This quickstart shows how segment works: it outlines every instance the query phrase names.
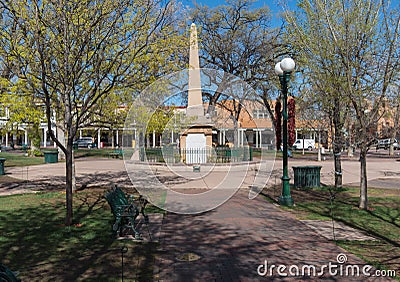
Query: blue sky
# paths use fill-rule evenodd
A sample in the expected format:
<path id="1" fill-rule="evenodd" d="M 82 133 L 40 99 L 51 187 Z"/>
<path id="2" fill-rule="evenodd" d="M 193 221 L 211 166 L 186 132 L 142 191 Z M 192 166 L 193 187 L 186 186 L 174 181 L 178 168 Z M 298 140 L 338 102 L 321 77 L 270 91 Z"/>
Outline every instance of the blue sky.
<path id="1" fill-rule="evenodd" d="M 281 23 L 281 19 L 280 21 L 279 15 L 283 10 L 281 3 L 283 2 L 287 4 L 290 9 L 295 9 L 296 7 L 296 0 L 258 0 L 253 4 L 255 8 L 256 7 L 268 6 L 271 10 L 273 18 L 273 26 L 279 26 Z M 216 6 L 225 4 L 226 2 L 222 0 L 183 0 L 179 1 L 181 2 L 185 5 L 189 6 L 193 6 L 193 2 L 200 4 L 206 5 L 210 7 L 214 7 Z"/>

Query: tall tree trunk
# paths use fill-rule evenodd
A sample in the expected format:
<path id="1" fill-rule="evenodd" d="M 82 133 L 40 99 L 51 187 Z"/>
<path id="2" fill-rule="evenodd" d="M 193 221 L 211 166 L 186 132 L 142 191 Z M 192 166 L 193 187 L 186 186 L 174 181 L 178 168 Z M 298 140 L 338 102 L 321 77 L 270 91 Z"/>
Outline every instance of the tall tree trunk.
<path id="1" fill-rule="evenodd" d="M 76 190 L 76 169 L 75 165 L 74 150 L 72 150 L 72 188 L 73 194 Z"/>
<path id="2" fill-rule="evenodd" d="M 334 157 L 335 183 L 335 187 L 337 188 L 342 187 L 342 177 L 341 160 L 342 138 L 341 128 L 342 130 L 340 115 L 340 102 L 338 97 L 335 97 L 334 99 L 333 122 L 334 128 L 333 151 Z"/>
<path id="3" fill-rule="evenodd" d="M 233 131 L 233 138 L 234 148 L 238 148 L 239 147 L 238 140 L 238 122 L 232 115 L 233 119 L 234 128 Z"/>
<path id="4" fill-rule="evenodd" d="M 360 197 L 359 208 L 362 209 L 367 210 L 368 208 L 367 185 L 367 169 L 366 165 L 367 163 L 366 161 L 367 147 L 363 146 L 360 149 Z"/>
<path id="5" fill-rule="evenodd" d="M 394 111 L 393 121 L 394 123 L 393 128 L 391 131 L 390 137 L 391 139 L 391 144 L 389 150 L 389 154 L 390 156 L 394 156 L 394 145 L 399 126 L 400 112 L 400 103 L 399 103 L 396 105 L 397 106 L 392 108 L 392 111 Z M 397 140 L 397 142 L 400 142 L 400 140 Z"/>
<path id="6" fill-rule="evenodd" d="M 68 138 L 66 146 L 66 155 L 65 153 L 66 161 L 66 207 L 67 211 L 66 214 L 65 225 L 68 226 L 72 225 L 73 215 L 73 180 L 72 182 L 73 176 L 73 160 L 72 149 L 73 151 L 72 140 Z"/>
<path id="7" fill-rule="evenodd" d="M 348 157 L 353 157 L 353 148 L 352 141 L 353 143 L 352 138 L 352 127 L 350 123 L 349 127 L 348 136 Z"/>
<path id="8" fill-rule="evenodd" d="M 317 160 L 320 161 L 321 161 L 321 130 L 318 126 L 318 156 Z"/>
<path id="9" fill-rule="evenodd" d="M 335 143 L 333 147 L 334 161 L 335 179 L 335 187 L 337 188 L 342 187 L 342 179 L 341 160 L 341 147 L 339 144 Z"/>

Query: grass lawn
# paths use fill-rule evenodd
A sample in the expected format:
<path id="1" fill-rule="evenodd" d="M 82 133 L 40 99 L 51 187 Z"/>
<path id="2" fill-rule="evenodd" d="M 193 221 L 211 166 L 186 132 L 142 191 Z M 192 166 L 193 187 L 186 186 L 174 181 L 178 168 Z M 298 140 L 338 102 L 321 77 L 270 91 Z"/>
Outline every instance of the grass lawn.
<path id="1" fill-rule="evenodd" d="M 269 150 L 257 148 L 253 148 L 252 155 L 254 159 L 257 159 L 262 157 L 265 159 L 269 160 L 275 158 L 278 153 L 274 150 Z"/>
<path id="2" fill-rule="evenodd" d="M 76 224 L 71 227 L 64 227 L 65 208 L 65 194 L 61 192 L 42 193 L 0 197 L 0 261 L 14 271 L 20 271 L 19 278 L 25 281 L 121 281 L 121 249 L 125 246 L 129 249 L 124 255 L 124 281 L 151 281 L 153 274 L 153 263 L 157 248 L 157 243 L 139 243 L 126 240 L 115 240 L 112 232 L 113 216 L 107 203 L 103 198 L 105 189 L 97 188 L 92 188 L 74 194 L 74 220 Z"/>
<path id="3" fill-rule="evenodd" d="M 5 164 L 4 162 L 5 167 L 26 166 L 44 164 L 44 156 L 36 157 L 31 157 L 25 156 L 22 151 L 16 151 L 14 152 L 10 151 L 8 152 L 0 152 L 0 158 L 6 158 Z M 86 157 L 109 158 L 114 149 L 79 149 L 74 151 L 74 155 L 77 159 Z M 124 150 L 124 154 L 128 159 L 133 154 L 133 150 L 128 149 Z M 44 148 L 43 151 L 47 151 Z"/>
<path id="4" fill-rule="evenodd" d="M 74 150 L 74 154 L 75 158 L 92 157 L 110 158 L 110 154 L 111 153 L 117 150 L 115 149 L 108 148 L 102 149 L 85 149 L 78 148 L 80 149 Z M 125 157 L 125 158 L 129 159 L 132 155 L 134 151 L 133 149 L 128 148 L 124 149 L 123 148 L 123 153 Z"/>
<path id="5" fill-rule="evenodd" d="M 75 158 L 92 157 L 109 157 L 109 154 L 115 150 L 111 149 L 90 149 L 82 148 L 84 149 L 79 148 L 79 149 L 74 150 L 74 156 Z"/>
<path id="6" fill-rule="evenodd" d="M 25 154 L 20 152 L 18 153 L 4 152 L 0 152 L 0 158 L 6 158 L 5 164 L 4 162 L 5 167 L 26 166 L 33 165 L 44 164 L 44 157 L 30 157 L 23 155 Z"/>
<path id="7" fill-rule="evenodd" d="M 364 231 L 378 239 L 377 241 L 336 241 L 338 245 L 362 258 L 368 263 L 382 269 L 393 270 L 397 270 L 397 278 L 400 278 L 400 189 L 369 189 L 369 210 L 367 211 L 358 209 L 359 188 L 345 188 L 338 190 L 329 191 L 329 187 L 306 189 L 292 189 L 291 193 L 295 203 L 295 207 L 281 207 L 295 214 L 299 219 L 318 220 L 330 220 L 332 218 L 353 227 Z M 278 189 L 272 189 L 274 188 L 263 191 L 269 198 L 276 199 Z M 331 195 L 336 196 L 331 203 Z"/>

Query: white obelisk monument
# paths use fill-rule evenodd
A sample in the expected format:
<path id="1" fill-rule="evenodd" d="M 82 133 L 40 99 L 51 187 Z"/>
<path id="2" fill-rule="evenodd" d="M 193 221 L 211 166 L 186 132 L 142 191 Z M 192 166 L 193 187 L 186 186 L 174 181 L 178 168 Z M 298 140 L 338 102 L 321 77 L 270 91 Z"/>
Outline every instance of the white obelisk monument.
<path id="1" fill-rule="evenodd" d="M 202 97 L 199 59 L 197 33 L 196 25 L 194 23 L 191 25 L 190 38 L 190 51 L 189 64 L 188 87 L 188 105 L 186 110 L 186 114 L 193 122 L 181 135 L 181 141 L 180 139 L 181 149 L 185 149 L 185 154 L 181 154 L 183 157 L 183 161 L 189 164 L 195 164 L 206 163 L 212 143 L 212 123 L 209 119 L 205 117 Z"/>
<path id="2" fill-rule="evenodd" d="M 189 68 L 188 95 L 188 105 L 186 115 L 192 117 L 204 117 L 204 110 L 202 100 L 200 69 L 198 48 L 197 31 L 196 26 L 193 22 L 191 26 L 190 37 L 190 45 Z"/>

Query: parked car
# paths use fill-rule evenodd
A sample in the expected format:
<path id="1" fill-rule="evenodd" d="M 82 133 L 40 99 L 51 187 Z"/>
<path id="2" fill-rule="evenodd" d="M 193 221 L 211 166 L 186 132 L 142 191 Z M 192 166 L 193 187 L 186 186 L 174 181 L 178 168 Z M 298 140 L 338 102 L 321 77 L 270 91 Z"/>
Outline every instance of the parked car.
<path id="1" fill-rule="evenodd" d="M 391 139 L 389 138 L 385 139 L 382 139 L 378 140 L 378 144 L 376 146 L 376 150 L 381 149 L 385 149 L 385 150 L 389 149 L 389 148 L 391 144 Z M 400 149 L 400 145 L 398 143 L 397 139 L 394 139 L 393 145 L 395 150 L 398 149 Z"/>
<path id="2" fill-rule="evenodd" d="M 315 140 L 313 139 L 297 139 L 292 146 L 294 150 L 305 149 L 311 150 L 315 148 Z"/>
<path id="3" fill-rule="evenodd" d="M 76 148 L 89 148 L 89 149 L 97 147 L 95 146 L 97 145 L 93 142 L 93 138 L 91 137 L 82 137 L 73 142 L 73 146 Z"/>

